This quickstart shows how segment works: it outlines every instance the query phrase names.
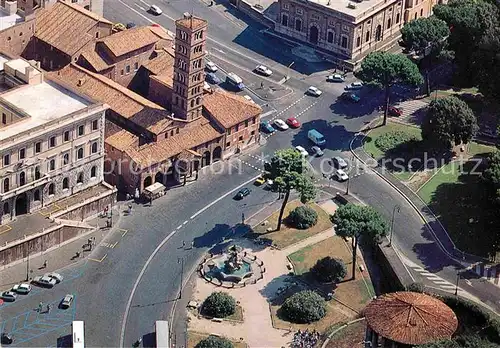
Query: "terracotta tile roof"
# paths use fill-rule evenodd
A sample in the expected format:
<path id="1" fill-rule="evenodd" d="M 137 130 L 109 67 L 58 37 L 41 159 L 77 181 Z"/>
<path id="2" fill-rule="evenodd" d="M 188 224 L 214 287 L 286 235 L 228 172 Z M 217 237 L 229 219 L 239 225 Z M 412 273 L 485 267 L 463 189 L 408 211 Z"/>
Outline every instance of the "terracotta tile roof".
<path id="1" fill-rule="evenodd" d="M 95 39 L 95 32 L 88 32 L 99 23 L 113 24 L 111 22 L 77 5 L 66 2 L 59 1 L 49 8 L 40 10 L 36 16 L 36 24 L 35 37 L 71 56 L 78 52 L 84 46 Z"/>
<path id="2" fill-rule="evenodd" d="M 150 60 L 146 63 L 142 65 L 145 69 L 151 72 L 151 74 L 156 75 L 161 75 L 165 73 L 173 74 L 173 70 L 174 58 L 170 54 L 163 50 L 158 52 L 158 56 Z"/>
<path id="3" fill-rule="evenodd" d="M 207 21 L 203 19 L 193 16 L 189 17 L 191 18 L 185 18 L 179 19 L 175 21 L 176 26 L 179 25 L 183 26 L 192 30 L 195 29 L 202 27 L 207 25 Z"/>
<path id="4" fill-rule="evenodd" d="M 139 138 L 124 130 L 113 135 L 106 139 L 106 143 L 124 152 L 139 165 L 144 168 L 167 161 L 167 160 L 199 145 L 218 138 L 222 136 L 216 129 L 212 127 L 208 120 L 202 117 L 196 121 L 187 129 L 182 130 L 180 133 L 165 139 L 161 139 L 156 142 L 139 146 Z"/>
<path id="5" fill-rule="evenodd" d="M 374 300 L 365 308 L 364 312 L 368 325 L 376 332 L 380 335 L 393 341 L 409 345 L 419 345 L 428 343 L 443 339 L 449 339 L 457 329 L 458 321 L 454 312 L 445 304 L 441 301 L 431 296 L 425 294 L 410 292 L 396 292 L 383 295 Z"/>
<path id="6" fill-rule="evenodd" d="M 161 39 L 173 41 L 174 39 L 173 33 L 172 33 L 163 27 L 159 26 L 149 26 L 150 30 Z"/>
<path id="7" fill-rule="evenodd" d="M 95 51 L 95 47 L 94 43 L 90 43 L 82 52 L 81 54 L 84 59 L 98 72 L 100 72 L 113 66 L 115 64 L 109 64 Z"/>
<path id="8" fill-rule="evenodd" d="M 173 68 L 170 69 L 170 70 L 165 73 L 161 75 L 158 75 L 150 76 L 150 80 L 151 79 L 155 80 L 168 87 L 172 89 L 173 85 Z"/>
<path id="9" fill-rule="evenodd" d="M 150 27 L 143 26 L 129 29 L 116 33 L 106 37 L 100 41 L 117 57 L 127 53 L 132 52 L 143 47 L 154 44 L 159 41 L 159 37 L 152 32 Z"/>
<path id="10" fill-rule="evenodd" d="M 211 93 L 204 94 L 203 105 L 206 111 L 224 127 L 229 128 L 246 120 L 252 117 L 259 115 L 262 111 L 260 106 L 247 100 L 241 96 L 226 92 L 220 89 L 216 89 Z"/>

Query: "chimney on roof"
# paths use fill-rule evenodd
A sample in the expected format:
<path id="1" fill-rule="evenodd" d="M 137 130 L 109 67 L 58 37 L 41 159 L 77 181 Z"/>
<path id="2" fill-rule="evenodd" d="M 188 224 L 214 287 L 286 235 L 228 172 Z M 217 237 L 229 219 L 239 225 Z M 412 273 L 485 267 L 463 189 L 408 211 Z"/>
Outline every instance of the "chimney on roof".
<path id="1" fill-rule="evenodd" d="M 78 81 L 77 86 L 80 87 L 83 85 L 84 81 L 83 77 L 82 79 L 81 77 Z"/>

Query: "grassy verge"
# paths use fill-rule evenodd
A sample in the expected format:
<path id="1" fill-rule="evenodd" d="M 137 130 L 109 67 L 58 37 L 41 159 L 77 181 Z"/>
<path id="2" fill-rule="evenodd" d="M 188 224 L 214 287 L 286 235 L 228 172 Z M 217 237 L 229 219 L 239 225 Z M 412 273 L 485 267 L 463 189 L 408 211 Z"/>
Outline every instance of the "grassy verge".
<path id="1" fill-rule="evenodd" d="M 192 331 L 188 331 L 188 337 L 187 348 L 193 348 L 202 340 L 210 336 L 209 334 L 196 332 Z M 232 341 L 234 348 L 246 348 L 247 346 L 244 342 L 238 341 Z"/>
<path id="2" fill-rule="evenodd" d="M 314 203 L 307 204 L 318 213 L 318 221 L 316 225 L 308 229 L 304 230 L 296 229 L 283 223 L 280 231 L 274 231 L 277 226 L 279 211 L 277 211 L 265 219 L 269 223 L 266 225 L 260 224 L 253 227 L 253 236 L 268 239 L 279 248 L 284 248 L 288 246 L 310 237 L 326 230 L 333 226 L 328 215 L 321 207 Z M 284 217 L 286 218 L 293 209 L 301 205 L 300 201 L 290 201 L 285 208 Z M 268 227 L 272 229 L 272 232 L 267 232 Z"/>
<path id="3" fill-rule="evenodd" d="M 235 311 L 236 312 L 231 315 L 225 318 L 226 319 L 234 321 L 243 322 L 244 320 L 243 314 L 243 310 L 241 306 L 240 305 L 236 305 Z"/>
<path id="4" fill-rule="evenodd" d="M 333 335 L 326 347 L 327 348 L 350 348 L 359 346 L 360 342 L 364 341 L 365 336 L 366 324 L 365 320 L 363 320 L 352 324 L 339 331 Z"/>
<path id="5" fill-rule="evenodd" d="M 496 150 L 496 147 L 491 145 L 482 144 L 475 142 L 471 142 L 468 149 L 468 154 L 471 156 L 485 156 L 492 152 Z"/>

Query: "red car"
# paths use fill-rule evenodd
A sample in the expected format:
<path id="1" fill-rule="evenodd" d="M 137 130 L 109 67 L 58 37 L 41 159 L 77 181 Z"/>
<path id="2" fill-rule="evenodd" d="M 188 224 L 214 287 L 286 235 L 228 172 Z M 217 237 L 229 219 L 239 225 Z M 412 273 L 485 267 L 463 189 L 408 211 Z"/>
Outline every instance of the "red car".
<path id="1" fill-rule="evenodd" d="M 287 119 L 286 122 L 290 127 L 295 128 L 299 128 L 301 124 L 300 123 L 295 117 L 291 117 Z"/>
<path id="2" fill-rule="evenodd" d="M 402 116 L 403 113 L 402 110 L 393 106 L 389 106 L 388 110 L 388 114 L 391 116 L 398 117 Z"/>

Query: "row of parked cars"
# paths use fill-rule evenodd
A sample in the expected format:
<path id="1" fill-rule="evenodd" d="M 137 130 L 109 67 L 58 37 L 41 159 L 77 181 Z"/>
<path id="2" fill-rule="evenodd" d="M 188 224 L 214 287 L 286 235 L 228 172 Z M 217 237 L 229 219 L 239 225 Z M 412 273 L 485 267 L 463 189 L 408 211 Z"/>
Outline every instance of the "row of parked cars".
<path id="1" fill-rule="evenodd" d="M 18 294 L 26 295 L 30 293 L 32 289 L 31 285 L 27 283 L 21 283 L 13 286 L 12 290 L 5 291 L 1 293 L 0 297 L 3 301 L 10 302 L 14 302 L 16 299 Z M 39 286 L 52 288 L 55 285 L 63 281 L 63 276 L 58 273 L 52 272 L 44 275 L 35 277 L 31 282 Z"/>

